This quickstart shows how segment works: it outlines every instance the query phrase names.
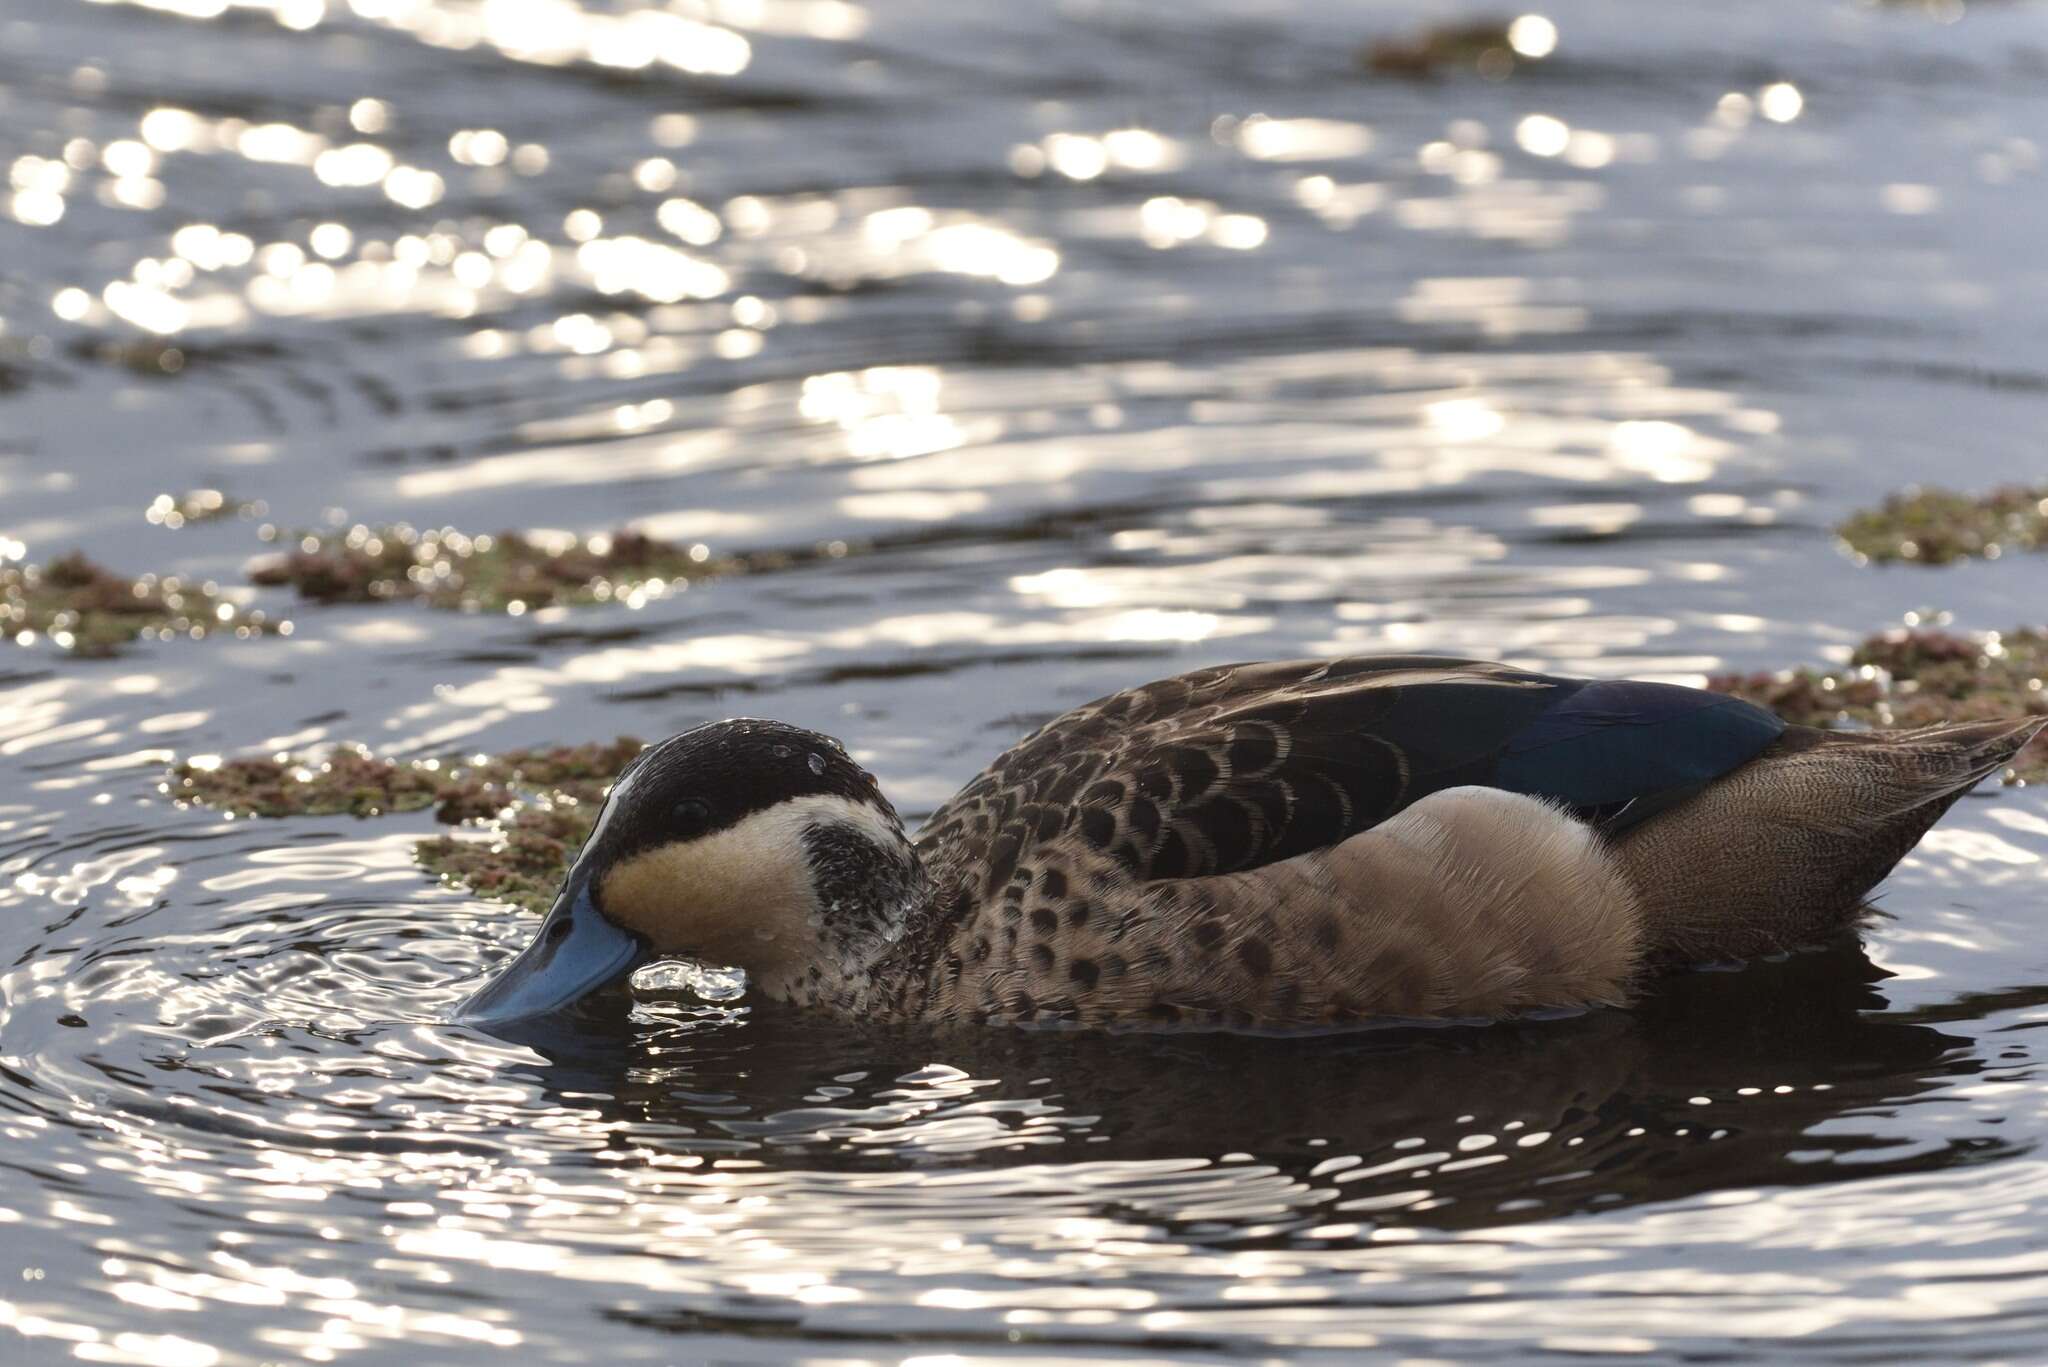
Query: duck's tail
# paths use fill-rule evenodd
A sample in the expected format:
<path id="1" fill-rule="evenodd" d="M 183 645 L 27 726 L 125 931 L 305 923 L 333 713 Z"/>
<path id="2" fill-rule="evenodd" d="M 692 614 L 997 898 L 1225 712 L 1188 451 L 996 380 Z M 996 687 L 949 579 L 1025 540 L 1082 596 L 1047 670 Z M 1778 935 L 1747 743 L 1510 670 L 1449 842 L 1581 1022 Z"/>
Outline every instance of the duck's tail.
<path id="1" fill-rule="evenodd" d="M 1615 839 L 1613 850 L 1640 897 L 1646 935 L 1654 959 L 1676 963 L 1747 957 L 1810 944 L 1837 932 L 1859 915 L 1868 893 L 1958 798 L 2006 764 L 2048 724 L 2048 716 L 1889 732 L 1841 733 L 1794 726 L 1760 756 Z"/>

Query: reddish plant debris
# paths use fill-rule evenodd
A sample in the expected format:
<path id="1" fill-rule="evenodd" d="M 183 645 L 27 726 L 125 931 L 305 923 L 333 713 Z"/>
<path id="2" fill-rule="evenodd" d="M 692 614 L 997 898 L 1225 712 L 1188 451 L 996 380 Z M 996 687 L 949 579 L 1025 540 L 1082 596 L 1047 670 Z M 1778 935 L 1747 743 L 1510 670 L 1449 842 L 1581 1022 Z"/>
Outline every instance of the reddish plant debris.
<path id="1" fill-rule="evenodd" d="M 74 551 L 40 566 L 0 563 L 0 637 L 26 646 L 45 638 L 65 650 L 84 656 L 105 658 L 136 639 L 199 638 L 227 633 L 242 638 L 271 633 L 291 635 L 292 623 L 272 619 L 260 610 L 245 610 L 225 598 L 214 582 L 190 582 L 174 576 L 145 575 L 133 578 L 112 572 Z"/>
<path id="2" fill-rule="evenodd" d="M 441 836 L 420 841 L 414 853 L 418 863 L 446 883 L 535 911 L 545 911 L 553 901 L 574 854 L 588 834 L 597 809 L 594 805 L 531 805 L 518 808 L 497 824 L 493 839 L 481 840 Z"/>
<path id="3" fill-rule="evenodd" d="M 2008 551 L 2038 551 L 2048 544 L 2048 487 L 2008 485 L 1975 496 L 1942 489 L 1910 489 L 1887 498 L 1878 508 L 1855 513 L 1837 528 L 1837 535 L 1862 562 L 1944 565 L 1968 558 L 1997 558 Z"/>
<path id="4" fill-rule="evenodd" d="M 358 524 L 345 532 L 326 534 L 264 530 L 264 536 L 285 548 L 252 562 L 248 573 L 256 585 L 293 587 L 301 597 L 326 604 L 418 601 L 435 608 L 517 614 L 549 606 L 617 602 L 635 605 L 700 580 L 775 569 L 846 554 L 845 543 L 831 543 L 808 550 L 719 556 L 702 544 L 673 544 L 629 529 L 586 537 L 535 532 L 469 536 L 450 528 L 420 530 L 403 524 L 376 528 Z"/>
<path id="5" fill-rule="evenodd" d="M 586 836 L 610 784 L 643 747 L 639 740 L 622 736 L 612 742 L 511 750 L 503 753 L 402 761 L 377 758 L 359 748 L 339 747 L 318 758 L 279 756 L 187 761 L 174 767 L 162 789 L 174 798 L 240 814 L 272 817 L 345 814 L 360 817 L 433 809 L 436 819 L 447 824 L 482 823 L 490 833 L 484 838 L 431 837 L 416 846 L 417 861 L 445 881 L 493 898 L 543 910 L 549 904 L 572 855 Z"/>
<path id="6" fill-rule="evenodd" d="M 1707 687 L 1757 702 L 1797 725 L 1893 728 L 2048 714 L 2048 631 L 2024 629 L 1972 637 L 1939 630 L 1898 630 L 1868 637 L 1854 652 L 1848 665 L 1835 671 L 1805 668 L 1777 673 L 1731 674 L 1711 677 Z M 2024 748 L 2005 776 L 2007 782 L 2048 778 L 2048 735 Z"/>
<path id="7" fill-rule="evenodd" d="M 1490 79 L 1503 79 L 1512 73 L 1519 59 L 1509 35 L 1511 20 L 1499 18 L 1482 18 L 1436 24 L 1408 37 L 1386 37 L 1370 43 L 1358 54 L 1359 66 L 1376 75 L 1418 80 L 1459 72 L 1476 73 Z"/>

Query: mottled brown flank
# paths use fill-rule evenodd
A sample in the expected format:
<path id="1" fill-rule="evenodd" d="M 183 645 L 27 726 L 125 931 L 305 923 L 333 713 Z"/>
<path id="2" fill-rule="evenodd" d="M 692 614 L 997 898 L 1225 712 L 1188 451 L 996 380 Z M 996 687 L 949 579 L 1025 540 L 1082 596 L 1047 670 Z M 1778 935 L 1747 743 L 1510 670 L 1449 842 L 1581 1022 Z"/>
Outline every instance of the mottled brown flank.
<path id="1" fill-rule="evenodd" d="M 1273 957 L 1271 949 L 1263 941 L 1253 938 L 1247 938 L 1239 943 L 1236 950 L 1238 958 L 1246 970 L 1255 976 L 1263 977 L 1271 972 L 1273 967 Z"/>
<path id="2" fill-rule="evenodd" d="M 432 808 L 443 823 L 483 822 L 493 829 L 496 839 L 428 838 L 416 847 L 418 862 L 445 880 L 490 897 L 538 909 L 548 905 L 575 850 L 580 846 L 613 779 L 644 746 L 636 739 L 623 737 L 608 743 L 515 750 L 492 756 L 401 762 L 375 758 L 359 750 L 340 748 L 319 760 L 243 758 L 203 770 L 184 763 L 174 768 L 165 789 L 172 797 L 242 814 L 268 816 L 346 814 L 361 817 Z"/>
<path id="3" fill-rule="evenodd" d="M 1025 923 L 1057 927 L 1049 936 L 990 947 L 987 906 L 978 908 L 901 1010 L 940 1019 L 1057 1019 L 1089 1027 L 1131 1023 L 1174 1028 L 1295 1028 L 1348 1023 L 1375 1016 L 1484 1016 L 1540 1005 L 1568 1006 L 1622 1000 L 1638 948 L 1626 898 L 1611 867 L 1581 868 L 1584 832 L 1538 802 L 1504 793 L 1476 799 L 1465 789 L 1432 795 L 1394 819 L 1348 841 L 1278 862 L 1205 878 L 1138 881 L 1085 846 L 1039 853 L 1065 862 L 1068 884 L 1109 910 L 1075 926 L 1043 904 L 1027 908 Z M 1329 953 L 1327 922 L 1347 924 L 1346 953 Z M 1502 895 L 1520 899 L 1515 915 L 1499 914 Z M 1535 821 L 1534 840 L 1520 825 Z"/>
<path id="4" fill-rule="evenodd" d="M 2008 485 L 1976 496 L 1943 489 L 1912 489 L 1889 497 L 1878 508 L 1855 513 L 1837 528 L 1838 535 L 1858 555 L 1870 561 L 1941 565 L 1968 558 L 1996 557 L 2007 551 L 2038 551 L 2048 544 L 2048 486 Z"/>
<path id="5" fill-rule="evenodd" d="M 1789 672 L 1715 676 L 1706 686 L 1764 705 L 1794 724 L 1827 727 L 1915 728 L 1938 723 L 1984 721 L 2027 715 L 2048 715 L 2048 633 L 2030 628 L 1976 638 L 1939 631 L 1897 631 L 1869 637 L 1858 647 L 1847 667 L 1839 670 L 1797 669 Z M 2006 781 L 2048 779 L 2048 737 L 2041 737 L 2022 750 L 2006 775 Z"/>
<path id="6" fill-rule="evenodd" d="M 1218 667 L 1151 683 L 1075 709 L 1022 740 L 936 812 L 916 837 L 943 911 L 913 931 L 901 948 L 901 971 L 924 979 L 915 990 L 883 989 L 878 1005 L 943 1018 L 1014 1019 L 1024 999 L 1039 1013 L 1087 1023 L 1148 1019 L 1180 1025 L 1293 1024 L 1336 1018 L 1329 981 L 1351 982 L 1353 968 L 1330 969 L 1329 940 L 1344 933 L 1311 924 L 1347 899 L 1331 888 L 1274 884 L 1244 895 L 1224 879 L 1337 845 L 1461 774 L 1463 737 L 1445 745 L 1423 707 L 1393 715 L 1413 686 L 1445 681 L 1512 700 L 1552 685 L 1540 678 L 1486 664 L 1411 658 L 1278 662 Z M 1419 730 L 1434 760 L 1430 774 L 1413 783 L 1401 739 Z M 1239 898 L 1228 906 L 1209 902 L 1217 890 Z M 1485 726 L 1505 725 L 1508 712 L 1489 712 Z M 1008 879 L 1012 867 L 1031 870 L 1030 879 Z"/>
<path id="7" fill-rule="evenodd" d="M 742 573 L 766 571 L 846 555 L 846 544 L 834 542 L 803 550 L 714 555 L 704 546 L 671 543 L 628 530 L 561 542 L 510 532 L 472 538 L 449 528 L 420 530 L 400 525 L 380 528 L 361 526 L 334 535 L 269 531 L 270 537 L 292 548 L 259 560 L 250 572 L 257 585 L 293 587 L 303 598 L 327 604 L 417 601 L 436 608 L 491 612 L 614 601 L 658 583 L 665 587 Z"/>
<path id="8" fill-rule="evenodd" d="M 132 578 L 114 573 L 73 551 L 42 566 L 0 564 L 0 638 L 25 644 L 44 638 L 81 656 L 104 657 L 144 635 L 200 637 L 225 633 L 243 637 L 290 630 L 289 624 L 272 621 L 262 611 L 244 611 L 225 600 L 213 583 L 191 583 L 174 576 Z"/>

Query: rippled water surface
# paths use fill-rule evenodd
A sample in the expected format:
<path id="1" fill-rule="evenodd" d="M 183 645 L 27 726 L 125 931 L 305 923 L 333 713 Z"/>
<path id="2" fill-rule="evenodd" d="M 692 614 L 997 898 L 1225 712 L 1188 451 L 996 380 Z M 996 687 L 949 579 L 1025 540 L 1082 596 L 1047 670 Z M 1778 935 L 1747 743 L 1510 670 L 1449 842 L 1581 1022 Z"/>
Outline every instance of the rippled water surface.
<path id="1" fill-rule="evenodd" d="M 1864 946 L 1676 980 L 1639 1009 L 1539 1024 L 1300 1041 L 847 1029 L 653 982 L 569 1032 L 514 1045 L 440 1022 L 531 920 L 430 883 L 410 859 L 427 818 L 227 820 L 159 793 L 171 760 L 357 742 L 397 755 L 666 733 L 731 712 L 767 713 L 842 735 L 909 813 L 927 811 L 1035 720 L 1123 684 L 1226 659 L 1383 650 L 1464 652 L 1582 673 L 1675 677 L 1821 661 L 1914 610 L 1989 629 L 2041 616 L 2044 574 L 2016 557 L 1934 573 L 1854 567 L 1825 531 L 1846 510 L 1918 477 L 1975 487 L 2039 472 L 2048 366 L 2048 12 L 2035 3 L 1552 4 L 1558 51 L 1502 80 L 1369 76 L 1356 53 L 1454 6 L 674 0 L 667 8 L 578 0 L 8 0 L 0 25 L 0 549 L 241 583 L 257 524 L 150 525 L 155 494 L 217 486 L 287 528 L 363 522 L 645 530 L 730 551 L 848 541 L 844 559 L 699 585 L 648 604 L 496 616 L 255 601 L 295 622 L 289 639 L 147 642 L 108 662 L 0 644 L 0 1321 L 6 1362 L 933 1361 L 1649 1355 L 2038 1360 L 2048 1353 L 2048 1094 L 2035 1045 L 2048 1014 L 2048 805 L 2034 788 L 1966 801 L 1895 877 Z"/>

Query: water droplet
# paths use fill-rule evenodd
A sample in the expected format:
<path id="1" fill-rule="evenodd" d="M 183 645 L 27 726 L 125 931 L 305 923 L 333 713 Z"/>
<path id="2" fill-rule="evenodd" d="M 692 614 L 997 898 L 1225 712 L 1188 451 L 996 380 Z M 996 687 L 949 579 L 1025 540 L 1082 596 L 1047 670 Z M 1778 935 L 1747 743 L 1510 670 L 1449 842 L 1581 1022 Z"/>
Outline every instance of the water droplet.
<path id="1" fill-rule="evenodd" d="M 827 763 L 823 755 L 813 753 L 808 756 L 808 765 L 813 775 L 822 776 L 826 771 Z"/>

